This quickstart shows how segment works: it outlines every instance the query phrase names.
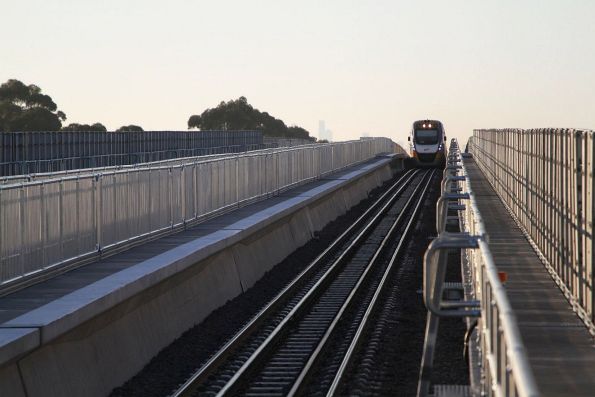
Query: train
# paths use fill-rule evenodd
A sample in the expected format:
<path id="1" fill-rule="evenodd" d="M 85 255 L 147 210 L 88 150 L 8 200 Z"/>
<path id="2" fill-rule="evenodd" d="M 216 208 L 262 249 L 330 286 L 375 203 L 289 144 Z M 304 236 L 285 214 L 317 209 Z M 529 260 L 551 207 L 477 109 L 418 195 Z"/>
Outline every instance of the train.
<path id="1" fill-rule="evenodd" d="M 423 167 L 432 167 L 445 168 L 447 153 L 446 144 L 446 137 L 443 124 L 437 120 L 429 120 L 419 120 L 414 122 L 408 139 L 409 143 L 409 166 L 418 168 Z"/>

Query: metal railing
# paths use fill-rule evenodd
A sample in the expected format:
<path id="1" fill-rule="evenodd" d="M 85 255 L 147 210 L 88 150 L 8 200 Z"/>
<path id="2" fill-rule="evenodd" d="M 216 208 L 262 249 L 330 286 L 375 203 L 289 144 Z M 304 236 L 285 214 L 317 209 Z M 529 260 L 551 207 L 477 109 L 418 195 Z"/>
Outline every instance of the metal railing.
<path id="1" fill-rule="evenodd" d="M 442 185 L 442 195 L 437 204 L 437 228 L 438 236 L 430 245 L 424 257 L 424 280 L 423 293 L 428 312 L 423 358 L 418 391 L 418 396 L 425 396 L 429 394 L 433 358 L 440 317 L 477 317 L 482 376 L 479 393 L 488 396 L 535 396 L 539 395 L 514 315 L 489 249 L 484 225 L 475 200 L 456 140 L 452 140 Z M 468 297 L 454 300 L 446 299 L 444 292 L 449 288 L 444 281 L 449 250 L 462 250 L 470 275 L 465 289 L 471 291 Z M 458 213 L 457 219 L 461 227 L 460 232 L 446 232 L 449 211 Z"/>
<path id="2" fill-rule="evenodd" d="M 311 139 L 297 138 L 279 137 L 275 137 L 263 136 L 263 143 L 271 145 L 275 147 L 290 147 L 304 145 L 309 145 L 315 142 Z"/>
<path id="3" fill-rule="evenodd" d="M 0 185 L 0 293 L 46 273 L 87 261 L 145 239 L 193 224 L 223 212 L 278 193 L 286 189 L 371 158 L 378 154 L 392 152 L 394 144 L 388 138 L 373 139 L 275 150 L 232 156 L 177 165 L 119 170 L 20 183 Z"/>
<path id="4" fill-rule="evenodd" d="M 15 175 L 57 171 L 71 169 L 105 167 L 184 157 L 218 153 L 247 151 L 249 147 L 264 147 L 262 131 L 155 131 L 133 132 L 59 132 L 0 132 L 0 175 Z"/>
<path id="5" fill-rule="evenodd" d="M 594 313 L 595 299 L 594 288 L 595 280 L 593 234 L 593 216 L 595 209 L 594 193 L 595 147 L 594 131 L 567 129 L 534 129 L 528 130 L 506 129 L 502 130 L 476 130 L 468 145 L 469 151 L 474 154 L 476 162 L 511 213 L 515 218 L 538 253 L 542 261 L 577 313 L 589 328 L 591 334 L 595 336 Z"/>
<path id="6" fill-rule="evenodd" d="M 264 145 L 255 145 L 247 147 L 247 152 L 242 151 L 226 150 L 223 148 L 216 154 L 201 154 L 190 157 L 182 157 L 170 159 L 121 165 L 91 168 L 69 169 L 58 171 L 50 172 L 8 176 L 0 177 L 0 185 L 4 184 L 37 181 L 76 175 L 85 175 L 110 172 L 120 170 L 127 170 L 144 168 L 165 167 L 175 166 L 192 163 L 199 161 L 205 161 L 228 157 L 238 153 L 243 153 L 250 152 L 254 154 L 272 153 L 280 149 L 276 147 L 268 148 L 260 148 Z"/>

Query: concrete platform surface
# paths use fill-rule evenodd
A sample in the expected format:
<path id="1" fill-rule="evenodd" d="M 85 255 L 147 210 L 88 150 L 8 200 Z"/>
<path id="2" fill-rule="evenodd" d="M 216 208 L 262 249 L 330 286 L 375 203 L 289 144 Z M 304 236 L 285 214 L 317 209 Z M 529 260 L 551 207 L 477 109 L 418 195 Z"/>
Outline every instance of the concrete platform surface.
<path id="1" fill-rule="evenodd" d="M 469 175 L 472 190 L 476 198 L 479 210 L 484 220 L 489 238 L 489 244 L 497 269 L 508 273 L 508 280 L 505 287 L 517 320 L 519 327 L 540 392 L 544 396 L 595 396 L 595 343 L 590 334 L 545 268 L 530 244 L 472 158 L 464 158 L 464 163 Z"/>

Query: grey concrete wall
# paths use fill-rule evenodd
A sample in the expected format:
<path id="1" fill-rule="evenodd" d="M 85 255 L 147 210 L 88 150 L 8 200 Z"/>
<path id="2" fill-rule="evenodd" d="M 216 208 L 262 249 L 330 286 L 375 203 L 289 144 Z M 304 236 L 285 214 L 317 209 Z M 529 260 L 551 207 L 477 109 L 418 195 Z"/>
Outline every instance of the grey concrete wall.
<path id="1" fill-rule="evenodd" d="M 0 396 L 22 397 L 26 397 L 21 380 L 17 363 L 13 363 L 0 369 Z"/>
<path id="2" fill-rule="evenodd" d="M 367 197 L 369 192 L 393 175 L 391 167 L 387 164 L 364 175 L 255 232 L 236 243 L 187 268 L 149 288 L 144 290 L 37 348 L 23 357 L 0 368 L 0 396 L 104 396 L 138 372 L 153 356 L 188 329 L 201 321 L 214 310 L 252 286 L 267 271 L 309 240 L 315 232 Z"/>
<path id="3" fill-rule="evenodd" d="M 113 388 L 131 378 L 131 369 L 139 370 L 161 349 L 180 335 L 192 325 L 194 319 L 203 319 L 215 309 L 242 292 L 239 278 L 233 257 L 229 251 L 225 250 L 168 279 L 154 287 L 144 291 L 74 329 L 36 350 L 19 361 L 22 376 L 29 396 L 100 396 L 108 394 Z"/>

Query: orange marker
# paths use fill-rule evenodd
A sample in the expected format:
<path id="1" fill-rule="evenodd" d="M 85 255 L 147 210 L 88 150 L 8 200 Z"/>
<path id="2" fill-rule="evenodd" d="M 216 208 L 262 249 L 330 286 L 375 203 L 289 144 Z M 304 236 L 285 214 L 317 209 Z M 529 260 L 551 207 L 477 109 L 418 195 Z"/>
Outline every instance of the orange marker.
<path id="1" fill-rule="evenodd" d="M 507 282 L 508 278 L 507 272 L 500 272 L 499 270 L 498 274 L 499 278 L 501 282 L 501 283 L 505 284 Z"/>

